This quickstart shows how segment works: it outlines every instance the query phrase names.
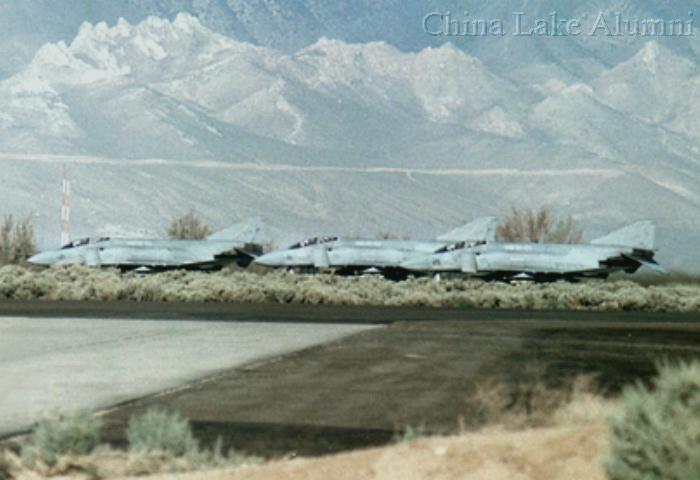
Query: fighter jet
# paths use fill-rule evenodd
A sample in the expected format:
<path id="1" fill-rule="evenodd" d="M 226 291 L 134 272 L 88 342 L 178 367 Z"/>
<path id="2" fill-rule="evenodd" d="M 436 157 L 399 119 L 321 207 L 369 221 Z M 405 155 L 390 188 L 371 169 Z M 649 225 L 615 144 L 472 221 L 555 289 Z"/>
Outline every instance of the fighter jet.
<path id="1" fill-rule="evenodd" d="M 476 243 L 492 241 L 495 237 L 495 232 L 497 221 L 494 217 L 485 217 L 456 229 L 431 241 L 389 240 L 343 240 L 335 236 L 313 238 L 293 245 L 287 249 L 269 253 L 255 259 L 255 263 L 270 267 L 283 268 L 300 272 L 315 272 L 321 269 L 328 269 L 342 275 L 351 275 L 365 273 L 380 273 L 386 277 L 399 280 L 408 276 L 409 272 L 400 266 L 410 255 L 418 253 L 428 254 L 455 242 L 471 242 Z"/>
<path id="2" fill-rule="evenodd" d="M 90 266 L 114 267 L 124 270 L 159 271 L 173 269 L 215 270 L 232 263 L 247 266 L 255 256 L 262 253 L 263 226 L 260 219 L 255 218 L 242 222 L 202 240 L 115 239 L 103 238 L 96 240 L 84 239 L 72 242 L 58 250 L 42 252 L 30 258 L 28 263 L 44 266 L 67 264 L 82 264 Z"/>
<path id="3" fill-rule="evenodd" d="M 620 272 L 633 273 L 643 266 L 659 272 L 665 272 L 654 259 L 655 226 L 650 222 L 639 222 L 592 241 L 588 244 L 491 243 L 476 245 L 465 244 L 461 242 L 444 247 L 431 254 L 415 254 L 402 263 L 401 267 L 409 271 L 427 273 L 454 272 L 490 280 L 512 281 L 517 280 L 529 280 L 539 282 L 555 281 L 561 279 L 576 281 L 587 278 L 607 278 L 611 273 Z"/>

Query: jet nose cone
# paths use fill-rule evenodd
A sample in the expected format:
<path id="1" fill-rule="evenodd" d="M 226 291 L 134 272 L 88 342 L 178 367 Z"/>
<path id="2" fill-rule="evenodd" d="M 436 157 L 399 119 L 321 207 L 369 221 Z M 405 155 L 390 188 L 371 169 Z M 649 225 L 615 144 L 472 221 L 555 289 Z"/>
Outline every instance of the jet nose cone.
<path id="1" fill-rule="evenodd" d="M 27 262 L 33 265 L 44 266 L 50 266 L 53 262 L 53 255 L 47 252 L 43 252 L 32 256 L 28 258 Z"/>
<path id="2" fill-rule="evenodd" d="M 272 252 L 263 255 L 255 259 L 254 263 L 265 266 L 272 267 L 276 267 L 283 266 L 283 255 L 279 252 Z"/>

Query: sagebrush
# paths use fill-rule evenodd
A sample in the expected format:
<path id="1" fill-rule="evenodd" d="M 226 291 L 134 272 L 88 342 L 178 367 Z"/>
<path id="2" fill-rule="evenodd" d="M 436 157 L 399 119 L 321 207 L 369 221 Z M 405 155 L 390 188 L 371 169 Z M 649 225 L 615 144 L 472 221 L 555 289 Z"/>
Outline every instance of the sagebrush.
<path id="1" fill-rule="evenodd" d="M 137 454 L 150 453 L 165 453 L 177 457 L 183 456 L 188 452 L 197 448 L 197 442 L 194 437 L 189 421 L 177 413 L 154 409 L 148 411 L 142 415 L 132 417 L 129 421 L 126 433 L 130 451 Z"/>
<path id="2" fill-rule="evenodd" d="M 38 271 L 20 266 L 0 267 L 0 299 L 74 301 L 88 300 L 107 301 L 193 302 L 276 303 L 391 306 L 412 306 L 493 309 L 619 311 L 700 312 L 700 285 L 675 284 L 643 286 L 631 281 L 596 281 L 578 284 L 565 283 L 513 285 L 458 278 L 435 282 L 427 278 L 410 279 L 404 282 L 392 282 L 379 277 L 343 277 L 331 275 L 295 275 L 279 272 L 262 275 L 256 273 L 227 271 L 215 273 L 175 271 L 143 276 L 133 273 L 123 274 L 113 269 L 99 269 L 82 266 L 59 266 Z"/>
<path id="3" fill-rule="evenodd" d="M 233 451 L 223 454 L 221 440 L 212 449 L 200 448 L 193 434 L 189 421 L 178 414 L 155 409 L 130 419 L 126 433 L 129 444 L 128 452 L 114 450 L 107 445 L 100 445 L 100 421 L 91 415 L 83 414 L 68 415 L 54 414 L 42 420 L 21 447 L 21 457 L 12 456 L 13 462 L 4 462 L 5 457 L 0 451 L 0 480 L 11 477 L 11 473 L 30 471 L 34 479 L 37 473 L 41 478 L 74 475 L 82 472 L 90 478 L 122 478 L 132 476 L 186 472 L 207 469 L 234 467 L 244 464 L 260 463 L 260 459 L 239 454 Z"/>
<path id="4" fill-rule="evenodd" d="M 88 413 L 63 414 L 53 413 L 40 421 L 34 429 L 29 442 L 22 446 L 21 454 L 24 461 L 30 465 L 40 462 L 45 465 L 53 465 L 62 457 L 68 455 L 88 455 L 99 445 L 100 439 L 101 421 Z"/>
<path id="5" fill-rule="evenodd" d="M 220 439 L 212 449 L 201 448 L 194 436 L 190 422 L 177 413 L 158 409 L 151 409 L 140 415 L 134 416 L 128 421 L 127 436 L 131 458 L 129 470 L 131 474 L 145 474 L 162 472 L 165 465 L 169 472 L 183 472 L 228 467 L 260 462 L 256 458 L 245 456 L 232 451 L 227 454 L 223 453 Z"/>
<path id="6" fill-rule="evenodd" d="M 620 401 L 619 411 L 609 419 L 609 437 L 610 453 L 604 464 L 608 480 L 683 480 L 700 478 L 700 363 L 685 363 L 675 366 L 661 366 L 658 375 L 651 388 L 640 383 L 625 390 Z"/>

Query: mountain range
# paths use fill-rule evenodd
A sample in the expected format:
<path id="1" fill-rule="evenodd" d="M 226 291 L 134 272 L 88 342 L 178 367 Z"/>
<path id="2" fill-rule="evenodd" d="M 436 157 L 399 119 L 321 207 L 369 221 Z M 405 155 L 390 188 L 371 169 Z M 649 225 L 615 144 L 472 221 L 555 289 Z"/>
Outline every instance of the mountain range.
<path id="1" fill-rule="evenodd" d="M 591 237 L 622 224 L 649 217 L 659 225 L 660 259 L 672 268 L 700 269 L 700 259 L 694 252 L 700 221 L 700 93 L 696 37 L 638 38 L 436 38 L 419 31 L 425 13 L 450 8 L 433 2 L 329 2 L 321 0 L 169 1 L 64 1 L 5 2 L 0 8 L 0 52 L 11 52 L 0 65 L 0 157 L 4 170 L 0 200 L 9 212 L 34 214 L 43 246 L 57 238 L 62 165 L 70 164 L 73 181 L 73 229 L 75 235 L 159 235 L 173 215 L 192 208 L 216 228 L 251 214 L 265 216 L 280 244 L 308 234 L 374 235 L 379 229 L 426 238 L 478 215 L 503 214 L 512 206 L 550 206 L 577 219 Z M 552 8 L 580 17 L 600 11 L 671 18 L 687 16 L 697 2 L 649 2 L 639 0 L 612 5 L 594 1 L 564 5 L 560 2 L 467 2 L 471 15 L 497 19 L 519 9 L 544 18 Z"/>

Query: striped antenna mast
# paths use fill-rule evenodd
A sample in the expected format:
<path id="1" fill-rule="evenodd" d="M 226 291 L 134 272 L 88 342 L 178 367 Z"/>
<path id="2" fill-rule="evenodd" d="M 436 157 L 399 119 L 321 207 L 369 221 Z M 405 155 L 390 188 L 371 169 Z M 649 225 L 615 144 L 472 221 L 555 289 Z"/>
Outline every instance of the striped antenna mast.
<path id="1" fill-rule="evenodd" d="M 71 193 L 70 172 L 68 165 L 64 165 L 63 169 L 62 192 L 61 223 L 61 246 L 67 245 L 70 241 L 70 197 Z"/>

